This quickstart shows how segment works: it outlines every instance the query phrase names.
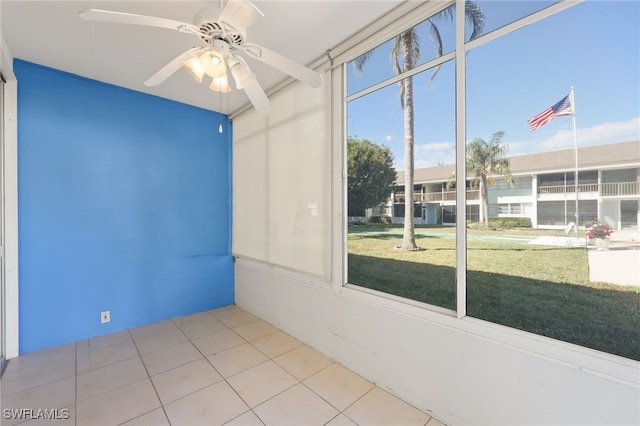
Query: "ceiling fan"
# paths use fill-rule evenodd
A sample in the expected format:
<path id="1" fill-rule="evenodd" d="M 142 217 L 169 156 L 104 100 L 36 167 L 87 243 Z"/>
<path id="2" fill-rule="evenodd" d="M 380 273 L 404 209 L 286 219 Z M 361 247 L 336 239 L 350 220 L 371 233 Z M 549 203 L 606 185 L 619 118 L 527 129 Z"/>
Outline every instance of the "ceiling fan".
<path id="1" fill-rule="evenodd" d="M 271 103 L 244 58 L 237 53 L 240 53 L 271 66 L 313 87 L 319 87 L 322 82 L 320 74 L 278 53 L 256 44 L 246 42 L 246 29 L 263 18 L 263 14 L 250 0 L 228 0 L 222 8 L 222 0 L 220 8 L 212 7 L 203 9 L 195 16 L 193 24 L 162 18 L 106 10 L 92 9 L 80 13 L 80 18 L 90 21 L 130 24 L 165 28 L 195 35 L 200 42 L 200 46 L 193 47 L 177 56 L 143 83 L 147 86 L 154 86 L 159 84 L 183 67 L 200 84 L 205 74 L 211 78 L 210 88 L 215 91 L 230 92 L 227 68 L 231 73 L 237 89 L 243 89 L 259 114 L 266 116 L 271 112 Z"/>

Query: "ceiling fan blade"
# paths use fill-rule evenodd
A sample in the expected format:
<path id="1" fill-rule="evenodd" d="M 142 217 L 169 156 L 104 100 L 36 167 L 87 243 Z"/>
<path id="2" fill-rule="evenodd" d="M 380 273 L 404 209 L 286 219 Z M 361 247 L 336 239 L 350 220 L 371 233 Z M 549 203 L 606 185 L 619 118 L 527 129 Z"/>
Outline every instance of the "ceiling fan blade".
<path id="1" fill-rule="evenodd" d="M 269 116 L 272 110 L 272 106 L 264 91 L 254 76 L 244 83 L 243 89 L 258 113 L 263 116 Z"/>
<path id="2" fill-rule="evenodd" d="M 178 21 L 163 18 L 120 12 L 96 9 L 90 9 L 90 10 L 78 13 L 80 17 L 85 20 L 90 21 L 130 24 L 148 26 L 171 29 L 187 33 L 199 34 L 199 29 L 194 25 Z"/>
<path id="3" fill-rule="evenodd" d="M 231 73 L 236 83 L 236 87 L 239 89 L 243 89 L 258 113 L 263 116 L 268 116 L 271 112 L 272 105 L 256 78 L 242 58 L 231 56 L 229 62 Z"/>
<path id="4" fill-rule="evenodd" d="M 246 43 L 240 48 L 249 56 L 275 68 L 313 87 L 319 87 L 322 83 L 322 78 L 320 74 L 280 54 L 261 46 L 251 43 Z"/>
<path id="5" fill-rule="evenodd" d="M 228 0 L 218 18 L 218 22 L 223 22 L 232 27 L 239 32 L 244 30 L 260 20 L 264 17 L 263 13 L 252 3 L 248 0 Z"/>
<path id="6" fill-rule="evenodd" d="M 172 60 L 148 79 L 148 80 L 144 82 L 144 86 L 154 86 L 160 84 L 177 71 L 182 67 L 184 61 L 197 54 L 201 52 L 205 48 L 198 47 L 194 47 L 182 53 Z"/>

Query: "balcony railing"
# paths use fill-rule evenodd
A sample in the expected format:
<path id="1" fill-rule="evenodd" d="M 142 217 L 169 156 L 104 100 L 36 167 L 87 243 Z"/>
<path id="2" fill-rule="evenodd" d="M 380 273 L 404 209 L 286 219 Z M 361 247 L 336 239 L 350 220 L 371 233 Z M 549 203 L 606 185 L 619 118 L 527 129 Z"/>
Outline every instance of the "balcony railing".
<path id="1" fill-rule="evenodd" d="M 601 196 L 631 196 L 640 194 L 640 182 L 618 182 L 614 183 L 605 183 L 601 184 Z"/>
<path id="2" fill-rule="evenodd" d="M 579 184 L 578 189 L 579 193 L 590 193 L 605 197 L 608 196 L 636 196 L 640 195 L 640 182 L 617 182 L 615 183 L 601 183 Z M 426 193 L 418 192 L 414 193 L 414 202 L 436 202 L 455 201 L 456 197 L 455 189 L 448 191 L 432 192 Z M 553 185 L 549 186 L 540 186 L 537 191 L 540 196 L 561 196 L 571 194 L 575 194 L 575 185 Z M 467 200 L 479 200 L 479 190 L 467 190 Z M 403 203 L 405 199 L 404 193 L 398 193 L 394 195 L 394 203 Z"/>
<path id="3" fill-rule="evenodd" d="M 575 185 L 571 184 L 572 185 L 562 185 L 546 186 L 542 186 L 538 187 L 538 194 L 566 194 L 571 193 L 575 194 Z M 589 192 L 598 192 L 598 184 L 597 183 L 593 184 L 578 184 L 578 190 L 580 193 Z"/>
<path id="4" fill-rule="evenodd" d="M 579 193 L 594 193 L 603 196 L 629 196 L 640 195 L 640 182 L 618 182 L 614 183 L 605 183 L 579 184 L 578 189 Z M 557 185 L 553 186 L 540 186 L 538 189 L 538 194 L 543 195 L 552 195 L 575 194 L 575 185 Z"/>
<path id="5" fill-rule="evenodd" d="M 456 197 L 456 191 L 440 191 L 442 192 L 418 193 L 414 193 L 414 202 L 432 202 L 455 201 Z M 479 190 L 467 190 L 467 200 L 479 200 Z M 400 203 L 404 202 L 405 198 L 404 194 L 400 193 L 394 195 L 394 203 Z"/>

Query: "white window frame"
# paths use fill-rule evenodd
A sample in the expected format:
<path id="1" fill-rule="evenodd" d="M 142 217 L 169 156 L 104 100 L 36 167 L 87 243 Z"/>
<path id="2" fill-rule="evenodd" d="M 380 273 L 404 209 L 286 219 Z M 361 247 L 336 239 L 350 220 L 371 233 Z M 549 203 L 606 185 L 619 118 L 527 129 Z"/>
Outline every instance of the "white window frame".
<path id="1" fill-rule="evenodd" d="M 13 71 L 12 64 L 13 58 L 5 42 L 3 37 L 0 33 L 0 70 L 5 79 L 3 106 L 4 110 L 3 125 L 3 159 L 2 176 L 4 199 L 4 214 L 2 226 L 4 231 L 3 265 L 5 277 L 4 311 L 5 319 L 5 356 L 9 359 L 19 356 L 19 329 L 18 266 L 18 202 L 17 107 L 17 81 Z"/>
<path id="2" fill-rule="evenodd" d="M 342 219 L 342 228 L 340 238 L 335 239 L 333 251 L 340 255 L 340 261 L 333 264 L 340 265 L 340 271 L 334 269 L 334 276 L 342 276 L 341 280 L 333 283 L 333 290 L 357 298 L 364 298 L 369 300 L 372 295 L 378 303 L 416 315 L 416 307 L 422 310 L 424 315 L 433 320 L 431 313 L 444 314 L 468 321 L 484 321 L 466 316 L 466 288 L 467 236 L 465 220 L 456 222 L 456 310 L 452 311 L 437 306 L 400 297 L 347 283 L 347 261 L 346 160 L 346 117 L 347 103 L 408 77 L 455 58 L 456 72 L 456 141 L 466 141 L 466 53 L 472 49 L 579 4 L 586 0 L 563 0 L 465 43 L 464 33 L 465 29 L 464 0 L 451 0 L 446 1 L 423 3 L 391 21 L 381 20 L 368 28 L 367 32 L 376 35 L 360 39 L 333 59 L 332 65 L 334 69 L 332 94 L 334 110 L 334 123 L 340 123 L 334 127 L 334 138 L 338 138 L 342 146 L 341 199 L 342 208 L 339 214 Z M 347 64 L 353 59 L 387 41 L 403 31 L 424 21 L 452 4 L 456 4 L 456 42 L 454 51 L 426 62 L 402 75 L 388 78 L 381 82 L 352 94 L 347 95 Z M 456 175 L 466 177 L 466 144 L 456 143 Z M 456 206 L 466 206 L 466 187 L 456 187 Z"/>

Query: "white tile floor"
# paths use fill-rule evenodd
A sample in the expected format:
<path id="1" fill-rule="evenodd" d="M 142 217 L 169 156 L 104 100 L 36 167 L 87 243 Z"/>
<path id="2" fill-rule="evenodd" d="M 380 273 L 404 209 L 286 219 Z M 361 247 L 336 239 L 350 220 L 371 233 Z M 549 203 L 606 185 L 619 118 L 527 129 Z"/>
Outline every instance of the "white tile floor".
<path id="1" fill-rule="evenodd" d="M 234 305 L 22 355 L 10 361 L 2 380 L 2 425 L 137 425 L 335 425 L 422 425 L 437 426 L 441 423 L 260 319 Z M 22 419 L 10 418 L 12 414 L 22 414 Z M 52 420 L 42 419 L 52 415 L 60 418 Z M 11 409 L 32 409 L 32 411 L 11 411 Z M 44 413 L 37 409 L 51 410 Z"/>

